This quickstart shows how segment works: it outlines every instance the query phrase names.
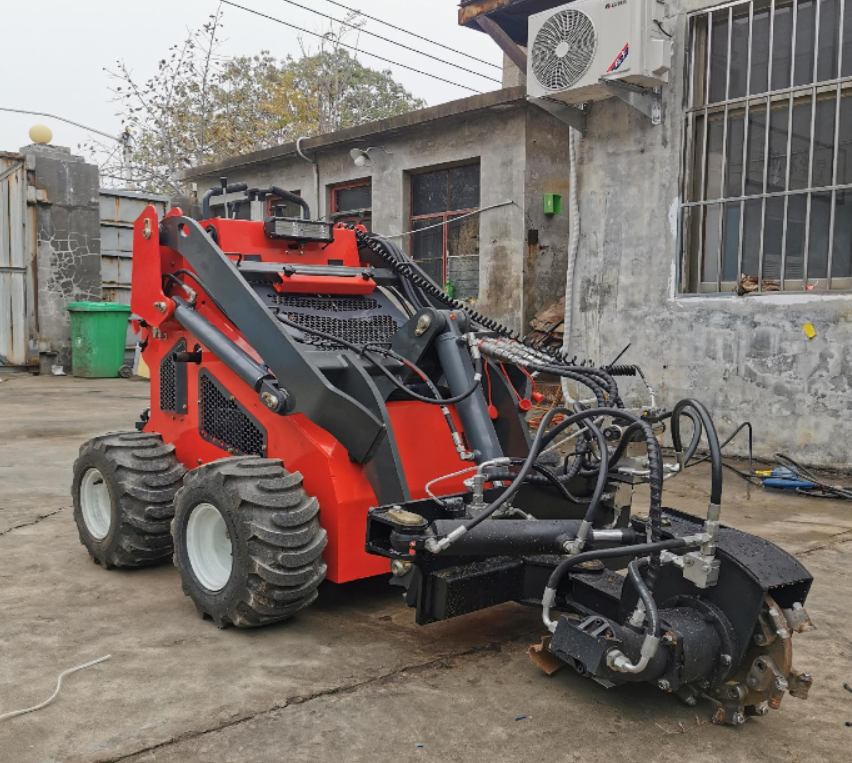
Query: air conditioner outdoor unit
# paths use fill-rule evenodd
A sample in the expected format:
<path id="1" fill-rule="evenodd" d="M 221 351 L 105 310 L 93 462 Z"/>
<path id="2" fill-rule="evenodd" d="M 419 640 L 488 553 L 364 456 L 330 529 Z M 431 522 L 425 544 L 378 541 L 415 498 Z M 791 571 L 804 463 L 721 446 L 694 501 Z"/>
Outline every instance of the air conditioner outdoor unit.
<path id="1" fill-rule="evenodd" d="M 671 43 L 660 27 L 664 12 L 664 3 L 657 0 L 575 0 L 577 1 L 529 16 L 527 90 L 529 96 L 552 98 L 575 104 L 610 97 L 611 93 L 599 84 L 600 79 L 624 82 L 648 88 L 668 82 L 671 58 Z"/>

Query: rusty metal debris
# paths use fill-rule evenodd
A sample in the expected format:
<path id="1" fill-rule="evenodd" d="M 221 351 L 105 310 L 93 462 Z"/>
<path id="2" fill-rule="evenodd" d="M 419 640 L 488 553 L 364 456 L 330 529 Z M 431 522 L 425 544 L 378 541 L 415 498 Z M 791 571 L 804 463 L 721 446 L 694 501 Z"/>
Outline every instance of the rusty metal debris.
<path id="1" fill-rule="evenodd" d="M 553 654 L 549 649 L 551 638 L 550 636 L 544 636 L 540 644 L 531 645 L 528 650 L 528 654 L 532 662 L 543 671 L 546 675 L 552 675 L 562 668 L 566 666 L 566 663 Z"/>

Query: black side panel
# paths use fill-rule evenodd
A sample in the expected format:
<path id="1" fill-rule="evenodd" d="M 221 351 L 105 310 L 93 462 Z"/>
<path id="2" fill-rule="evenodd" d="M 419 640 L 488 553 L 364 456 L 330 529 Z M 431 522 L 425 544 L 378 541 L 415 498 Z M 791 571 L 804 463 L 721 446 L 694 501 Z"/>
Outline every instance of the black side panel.
<path id="1" fill-rule="evenodd" d="M 202 438 L 233 455 L 254 455 L 265 456 L 267 449 L 267 437 L 265 428 L 206 370 L 202 370 L 199 375 L 199 432 Z"/>
<path id="2" fill-rule="evenodd" d="M 164 411 L 184 414 L 187 409 L 187 371 L 185 363 L 176 363 L 173 357 L 175 353 L 186 351 L 186 340 L 182 337 L 165 355 L 161 362 L 159 371 L 160 393 L 160 409 Z"/>

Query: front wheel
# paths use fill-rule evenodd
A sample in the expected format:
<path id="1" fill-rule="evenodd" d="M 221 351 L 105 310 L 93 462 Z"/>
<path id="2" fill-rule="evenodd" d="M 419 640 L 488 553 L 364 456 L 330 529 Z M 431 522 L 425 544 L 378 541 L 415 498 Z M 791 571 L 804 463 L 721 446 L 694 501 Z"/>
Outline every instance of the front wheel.
<path id="1" fill-rule="evenodd" d="M 172 541 L 169 533 L 170 521 L 173 515 L 172 501 L 186 471 L 176 458 L 173 444 L 164 444 L 159 434 L 131 432 L 109 434 L 94 438 L 83 445 L 73 467 L 72 495 L 75 519 L 81 541 L 95 561 L 105 567 L 137 567 L 155 564 L 166 560 L 172 555 Z"/>
<path id="2" fill-rule="evenodd" d="M 287 472 L 280 460 L 249 456 L 228 458 L 202 466 L 189 473 L 175 499 L 175 515 L 172 526 L 175 564 L 181 574 L 184 592 L 192 599 L 201 615 L 210 618 L 219 626 L 254 627 L 286 619 L 313 603 L 327 569 L 321 557 L 326 544 L 326 534 L 319 524 L 317 500 L 303 492 L 301 474 Z"/>

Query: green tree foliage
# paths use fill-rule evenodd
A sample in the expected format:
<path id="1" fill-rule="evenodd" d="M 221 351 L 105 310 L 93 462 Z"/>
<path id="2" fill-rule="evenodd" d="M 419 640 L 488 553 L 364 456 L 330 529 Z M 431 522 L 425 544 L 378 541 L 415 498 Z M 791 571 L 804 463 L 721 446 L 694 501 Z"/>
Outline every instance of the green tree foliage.
<path id="1" fill-rule="evenodd" d="M 266 50 L 252 56 L 225 58 L 218 54 L 222 20 L 221 8 L 198 30 L 192 32 L 182 44 L 172 46 L 158 64 L 156 75 L 140 83 L 122 61 L 110 73 L 116 82 L 113 90 L 124 125 L 132 137 L 130 168 L 135 186 L 148 190 L 169 193 L 183 193 L 187 190 L 176 176 L 180 169 L 280 145 L 303 135 L 312 136 L 404 113 L 426 105 L 393 79 L 389 70 L 377 71 L 364 66 L 339 43 L 351 26 L 326 32 L 317 51 L 310 53 L 303 48 L 301 58 L 276 59 Z M 122 149 L 92 144 L 90 150 L 113 151 L 101 164 L 103 181 L 126 182 L 126 167 L 122 167 Z M 353 14 L 346 23 L 358 27 L 358 18 Z"/>

